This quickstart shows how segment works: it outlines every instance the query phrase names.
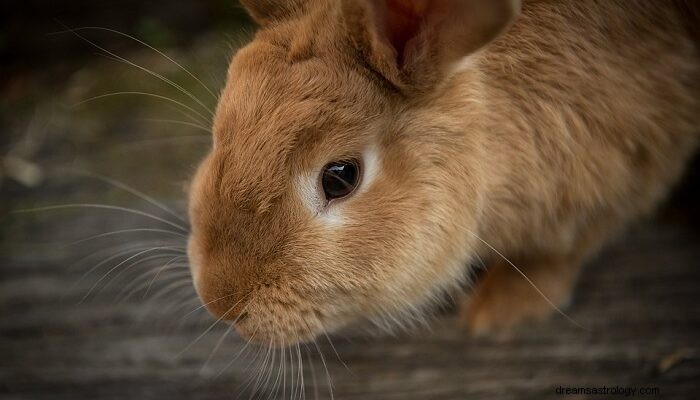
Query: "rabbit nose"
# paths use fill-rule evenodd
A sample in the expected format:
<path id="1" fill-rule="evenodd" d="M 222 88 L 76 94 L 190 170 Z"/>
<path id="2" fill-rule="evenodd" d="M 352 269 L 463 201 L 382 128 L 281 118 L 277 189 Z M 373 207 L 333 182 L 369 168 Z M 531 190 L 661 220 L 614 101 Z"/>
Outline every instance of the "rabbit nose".
<path id="1" fill-rule="evenodd" d="M 200 275 L 196 281 L 196 288 L 203 306 L 216 319 L 222 321 L 234 321 L 239 318 L 244 313 L 247 302 L 247 297 L 244 292 L 244 287 L 234 284 L 235 280 L 221 275 L 215 271 L 210 271 L 205 264 L 200 267 Z"/>

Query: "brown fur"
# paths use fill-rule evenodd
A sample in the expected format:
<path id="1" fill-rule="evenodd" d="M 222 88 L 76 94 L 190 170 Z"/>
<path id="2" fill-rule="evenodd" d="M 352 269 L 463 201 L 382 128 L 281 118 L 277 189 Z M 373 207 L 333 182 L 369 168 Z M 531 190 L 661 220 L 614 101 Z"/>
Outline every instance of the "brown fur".
<path id="1" fill-rule="evenodd" d="M 386 35 L 384 2 L 306 0 L 276 9 L 272 0 L 249 6 L 262 27 L 254 40 L 235 55 L 217 111 L 213 149 L 200 166 L 192 184 L 190 210 L 193 228 L 189 251 L 196 288 L 212 314 L 235 322 L 240 333 L 252 340 L 280 345 L 308 339 L 362 318 L 378 321 L 385 315 L 406 317 L 463 280 L 467 263 L 478 257 L 499 261 L 464 307 L 463 318 L 476 333 L 508 329 L 529 318 L 542 318 L 552 308 L 492 251 L 492 247 L 511 259 L 557 304 L 565 303 L 581 262 L 628 222 L 651 211 L 676 180 L 698 143 L 699 67 L 697 48 L 674 1 L 526 1 L 513 26 L 517 2 L 464 0 L 455 12 L 454 0 L 439 0 L 412 41 Z M 379 165 L 374 181 L 337 206 L 343 220 L 341 227 L 323 222 L 325 209 L 310 213 L 299 193 L 299 176 L 315 176 L 326 162 L 363 154 L 368 147 L 376 149 Z M 469 55 L 465 66 L 456 73 L 453 65 Z"/>

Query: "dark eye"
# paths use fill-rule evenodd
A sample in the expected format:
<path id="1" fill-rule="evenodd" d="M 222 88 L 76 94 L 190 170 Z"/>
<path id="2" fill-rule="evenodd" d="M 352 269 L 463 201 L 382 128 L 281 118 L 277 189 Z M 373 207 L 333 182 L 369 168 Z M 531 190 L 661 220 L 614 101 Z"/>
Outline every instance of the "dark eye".
<path id="1" fill-rule="evenodd" d="M 326 165 L 323 169 L 321 179 L 321 183 L 325 196 L 328 201 L 335 199 L 346 197 L 353 192 L 359 183 L 360 173 L 359 162 L 356 160 L 343 160 L 341 161 L 333 162 Z"/>

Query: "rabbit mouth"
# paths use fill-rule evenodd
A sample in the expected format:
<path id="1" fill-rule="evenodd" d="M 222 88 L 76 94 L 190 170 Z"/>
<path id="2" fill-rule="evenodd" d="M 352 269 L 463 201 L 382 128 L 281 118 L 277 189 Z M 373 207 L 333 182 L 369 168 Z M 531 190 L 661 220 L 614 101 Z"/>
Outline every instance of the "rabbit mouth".
<path id="1" fill-rule="evenodd" d="M 287 347 L 299 343 L 312 341 L 319 335 L 325 332 L 324 322 L 325 318 L 323 312 L 316 307 L 308 304 L 300 299 L 290 299 L 287 293 L 283 301 L 275 294 L 268 291 L 261 291 L 246 304 L 245 308 L 234 321 L 230 321 L 240 336 L 249 342 L 276 347 Z"/>

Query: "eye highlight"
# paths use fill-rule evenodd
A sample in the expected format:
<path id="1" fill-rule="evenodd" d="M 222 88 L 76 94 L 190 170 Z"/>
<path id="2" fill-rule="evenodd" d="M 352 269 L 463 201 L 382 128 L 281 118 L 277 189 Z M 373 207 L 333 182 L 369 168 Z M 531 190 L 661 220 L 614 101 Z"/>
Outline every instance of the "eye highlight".
<path id="1" fill-rule="evenodd" d="M 321 174 L 321 184 L 326 200 L 329 201 L 346 197 L 355 190 L 359 183 L 361 174 L 359 161 L 355 159 L 336 161 L 325 165 Z"/>

